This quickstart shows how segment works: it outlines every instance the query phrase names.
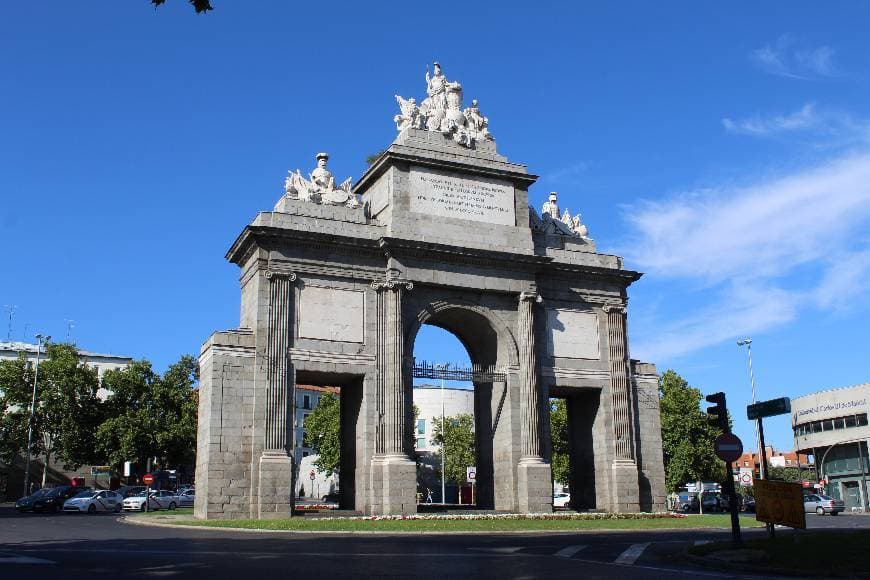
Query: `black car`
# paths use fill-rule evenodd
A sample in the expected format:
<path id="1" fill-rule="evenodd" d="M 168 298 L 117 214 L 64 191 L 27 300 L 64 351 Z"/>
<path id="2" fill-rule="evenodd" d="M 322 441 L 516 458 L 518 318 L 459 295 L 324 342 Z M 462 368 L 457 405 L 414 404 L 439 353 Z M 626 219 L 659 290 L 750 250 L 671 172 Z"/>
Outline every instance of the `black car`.
<path id="1" fill-rule="evenodd" d="M 68 499 L 81 492 L 86 490 L 86 488 L 73 486 L 60 486 L 54 488 L 48 489 L 41 495 L 33 500 L 30 504 L 30 510 L 34 512 L 39 512 L 43 511 L 56 513 L 62 510 L 64 502 Z"/>
<path id="2" fill-rule="evenodd" d="M 32 510 L 34 501 L 49 491 L 52 491 L 49 489 L 41 489 L 28 496 L 23 497 L 17 500 L 15 504 L 15 508 L 19 511 L 23 512 Z"/>

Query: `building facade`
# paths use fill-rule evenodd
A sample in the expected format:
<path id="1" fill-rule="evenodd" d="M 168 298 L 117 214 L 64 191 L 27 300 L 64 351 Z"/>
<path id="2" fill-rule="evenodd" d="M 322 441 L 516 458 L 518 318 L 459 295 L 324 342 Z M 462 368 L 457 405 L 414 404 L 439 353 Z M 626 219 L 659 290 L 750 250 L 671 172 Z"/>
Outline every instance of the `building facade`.
<path id="1" fill-rule="evenodd" d="M 870 425 L 868 421 L 870 394 L 870 382 L 854 386 L 831 389 L 792 399 L 792 422 L 795 439 L 801 453 L 814 455 L 818 478 L 823 484 L 826 493 L 845 502 L 847 510 L 852 508 L 869 510 L 867 482 L 870 478 L 870 462 L 868 458 L 868 441 L 870 437 Z"/>

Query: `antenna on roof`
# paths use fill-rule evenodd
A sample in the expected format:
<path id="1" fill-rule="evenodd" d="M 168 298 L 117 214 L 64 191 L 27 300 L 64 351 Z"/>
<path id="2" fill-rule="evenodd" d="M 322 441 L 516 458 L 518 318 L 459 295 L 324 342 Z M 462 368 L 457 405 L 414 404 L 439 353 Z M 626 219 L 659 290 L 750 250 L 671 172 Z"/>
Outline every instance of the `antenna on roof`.
<path id="1" fill-rule="evenodd" d="M 8 314 L 8 324 L 7 337 L 7 341 L 11 342 L 12 330 L 12 326 L 13 316 L 16 309 L 16 305 L 5 305 L 6 310 Z"/>

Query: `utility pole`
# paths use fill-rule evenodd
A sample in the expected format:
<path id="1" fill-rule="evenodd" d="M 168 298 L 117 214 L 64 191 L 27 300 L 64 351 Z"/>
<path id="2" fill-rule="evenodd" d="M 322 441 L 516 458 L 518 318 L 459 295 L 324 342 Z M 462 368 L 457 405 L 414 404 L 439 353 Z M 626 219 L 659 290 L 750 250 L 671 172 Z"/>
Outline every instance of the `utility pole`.
<path id="1" fill-rule="evenodd" d="M 441 445 L 441 477 L 442 505 L 446 505 L 445 463 L 446 453 L 446 432 L 445 417 L 444 378 L 448 365 L 447 363 L 440 365 L 441 369 L 441 434 L 442 438 Z"/>
<path id="2" fill-rule="evenodd" d="M 30 483 L 30 465 L 32 458 L 33 425 L 35 412 L 39 363 L 42 346 L 50 340 L 51 336 L 44 336 L 40 334 L 36 334 L 37 342 L 37 353 L 35 367 L 35 371 L 32 395 L 32 399 L 31 410 L 29 419 L 27 453 L 24 484 L 24 496 L 29 495 L 28 490 Z"/>
<path id="3" fill-rule="evenodd" d="M 74 323 L 75 321 L 71 319 L 64 319 L 67 324 L 67 328 L 66 341 L 67 343 L 71 343 L 72 330 L 74 327 Z"/>
<path id="4" fill-rule="evenodd" d="M 759 474 L 761 479 L 766 479 L 767 466 L 766 455 L 766 451 L 764 448 L 763 436 L 761 423 L 761 419 L 756 419 L 755 423 L 756 439 L 759 446 L 760 460 Z M 746 346 L 748 355 L 748 365 L 751 382 L 752 403 L 756 403 L 756 384 L 753 369 L 751 351 L 752 338 L 747 338 L 736 341 L 739 347 Z"/>

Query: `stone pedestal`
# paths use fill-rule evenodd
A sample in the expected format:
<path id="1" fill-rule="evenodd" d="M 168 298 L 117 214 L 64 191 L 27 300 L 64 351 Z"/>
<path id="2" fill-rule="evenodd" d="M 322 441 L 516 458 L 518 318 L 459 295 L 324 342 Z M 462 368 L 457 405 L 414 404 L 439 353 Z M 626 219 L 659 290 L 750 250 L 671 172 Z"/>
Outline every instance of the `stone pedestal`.
<path id="1" fill-rule="evenodd" d="M 258 518 L 263 519 L 277 519 L 286 518 L 292 516 L 293 476 L 293 459 L 284 452 L 272 452 L 266 451 L 259 458 Z"/>
<path id="2" fill-rule="evenodd" d="M 611 507 L 610 511 L 614 513 L 627 513 L 640 511 L 639 500 L 639 488 L 638 471 L 637 466 L 634 461 L 628 460 L 616 460 L 612 466 L 612 481 L 611 488 L 612 492 Z"/>
<path id="3" fill-rule="evenodd" d="M 416 463 L 403 455 L 392 455 L 388 456 L 378 456 L 372 459 L 373 476 L 372 480 L 374 501 L 372 507 L 372 513 L 376 515 L 408 515 L 417 513 L 416 494 Z"/>
<path id="4" fill-rule="evenodd" d="M 538 458 L 525 458 L 520 460 L 517 467 L 517 479 L 518 509 L 520 513 L 547 513 L 552 512 L 552 484 L 551 465 Z"/>

